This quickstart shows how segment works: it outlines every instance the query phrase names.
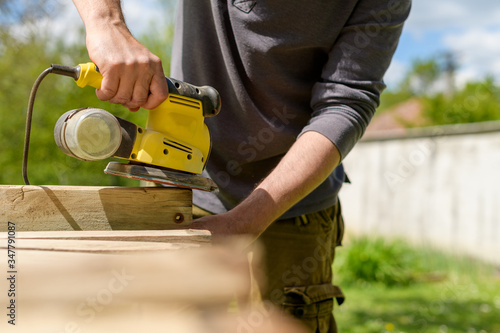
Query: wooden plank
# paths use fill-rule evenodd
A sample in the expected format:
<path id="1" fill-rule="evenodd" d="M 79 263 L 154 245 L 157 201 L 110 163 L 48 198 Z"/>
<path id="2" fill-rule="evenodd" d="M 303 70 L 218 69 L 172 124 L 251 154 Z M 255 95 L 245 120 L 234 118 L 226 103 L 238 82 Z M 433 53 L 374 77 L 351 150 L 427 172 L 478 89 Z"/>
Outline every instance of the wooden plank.
<path id="1" fill-rule="evenodd" d="M 113 232 L 128 239 L 134 232 L 115 231 L 111 232 L 62 231 L 58 232 L 16 232 L 15 266 L 11 268 L 6 260 L 0 260 L 0 271 L 9 272 L 0 282 L 0 290 L 15 289 L 15 293 L 0 298 L 0 307 L 4 309 L 5 320 L 0 321 L 0 332 L 40 333 L 69 332 L 89 332 L 96 333 L 119 332 L 125 333 L 140 332 L 210 333 L 235 332 L 269 333 L 279 331 L 290 333 L 305 333 L 303 329 L 269 304 L 249 304 L 251 274 L 247 254 L 232 246 L 208 246 L 201 248 L 185 248 L 181 251 L 172 251 L 168 248 L 151 251 L 131 252 L 123 248 L 117 254 L 51 251 L 46 251 L 41 247 L 34 246 L 28 251 L 22 243 L 36 241 L 40 244 L 63 241 L 72 243 L 91 242 L 87 240 L 74 240 L 73 236 L 77 234 L 94 234 L 106 237 Z M 228 303 L 238 298 L 238 311 L 228 311 Z M 137 232 L 140 238 L 165 231 Z M 0 239 L 0 249 L 6 249 L 8 242 L 4 235 Z M 129 241 L 113 241 L 105 240 L 94 243 L 114 243 L 124 245 Z M 151 246 L 170 244 L 168 243 L 146 242 Z M 206 231 L 191 230 L 196 234 L 206 234 Z M 15 319 L 15 327 L 7 321 Z M 62 239 L 57 239 L 57 234 L 61 234 Z"/>
<path id="2" fill-rule="evenodd" d="M 77 241 L 61 239 L 53 239 L 49 240 L 41 239 L 25 239 L 16 241 L 16 250 L 23 250 L 50 251 L 70 252 L 89 253 L 114 253 L 118 254 L 123 253 L 136 253 L 148 251 L 173 250 L 177 250 L 201 246 L 199 244 L 191 243 L 172 243 L 150 242 L 126 241 L 114 241 L 92 240 L 79 240 Z"/>
<path id="3" fill-rule="evenodd" d="M 176 250 L 210 245 L 211 235 L 209 231 L 205 230 L 192 230 L 138 231 L 56 231 L 20 232 L 16 232 L 15 237 L 15 250 L 55 251 L 70 252 L 103 253 L 129 253 L 149 251 L 170 250 Z M 7 249 L 8 233 L 0 233 L 0 249 Z"/>
<path id="4" fill-rule="evenodd" d="M 0 321 L 0 332 L 39 332 L 43 333 L 66 332 L 175 332 L 184 333 L 210 332 L 206 329 L 217 317 L 217 322 L 227 317 L 227 305 L 235 296 L 244 297 L 248 292 L 248 265 L 243 254 L 233 251 L 209 247 L 201 249 L 186 249 L 182 251 L 151 251 L 140 253 L 103 254 L 64 252 L 53 252 L 17 249 L 18 262 L 15 275 L 16 297 L 0 297 L 0 305 L 4 310 L 5 320 Z M 15 299 L 16 326 L 6 324 L 10 318 L 5 316 L 11 299 Z M 194 323 L 200 328 L 195 329 L 189 325 L 181 330 L 171 330 L 183 322 Z M 11 282 L 4 277 L 0 282 L 0 289 L 7 291 Z M 0 262 L 1 272 L 7 272 L 6 261 Z M 0 238 L 0 244 L 6 242 Z"/>
<path id="5" fill-rule="evenodd" d="M 15 223 L 17 231 L 96 230 L 155 230 L 184 228 L 192 223 L 192 192 L 188 189 L 157 187 L 98 187 L 76 186 L 34 186 L 0 185 L 0 231 L 7 231 L 9 222 Z"/>
<path id="6" fill-rule="evenodd" d="M 211 242 L 211 234 L 208 230 L 186 229 L 179 229 L 175 230 L 127 230 L 105 231 L 52 231 L 16 232 L 15 238 L 19 240 L 30 239 L 42 239 L 49 240 L 53 239 L 66 240 L 91 240 L 114 241 L 127 241 L 177 243 L 186 243 L 207 244 Z M 6 239 L 9 235 L 6 233 L 0 233 L 0 239 Z"/>
<path id="7" fill-rule="evenodd" d="M 42 251 L 17 249 L 17 275 L 19 279 L 19 295 L 27 302 L 31 300 L 62 302 L 70 301 L 78 303 L 87 298 L 93 296 L 108 285 L 108 281 L 122 275 L 128 283 L 122 295 L 124 299 L 179 302 L 209 304 L 231 301 L 234 295 L 246 300 L 249 290 L 250 278 L 248 261 L 245 254 L 232 249 L 212 246 L 214 247 L 195 248 L 178 251 L 162 250 L 137 253 L 125 252 L 118 254 L 100 254 L 76 252 Z M 0 267 L 6 272 L 6 263 L 1 263 Z M 125 276 L 134 277 L 128 280 Z"/>

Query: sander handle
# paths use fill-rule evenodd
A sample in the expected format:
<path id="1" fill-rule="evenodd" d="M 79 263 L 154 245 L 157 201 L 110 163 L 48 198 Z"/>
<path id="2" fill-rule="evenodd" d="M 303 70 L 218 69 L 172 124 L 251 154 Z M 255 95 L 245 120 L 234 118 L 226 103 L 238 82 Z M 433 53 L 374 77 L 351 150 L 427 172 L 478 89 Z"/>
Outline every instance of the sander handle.
<path id="1" fill-rule="evenodd" d="M 173 94 L 198 100 L 202 103 L 203 115 L 205 117 L 209 117 L 217 115 L 220 111 L 221 105 L 221 101 L 220 96 L 216 89 L 210 86 L 196 86 L 182 81 L 167 77 L 166 78 L 169 94 Z M 71 74 L 62 74 L 65 75 L 74 77 L 72 74 L 76 72 L 79 75 L 75 78 L 76 84 L 80 87 L 91 86 L 97 89 L 100 89 L 102 80 L 102 76 L 97 66 L 94 63 L 91 62 L 80 64 L 76 67 L 67 67 L 72 68 L 76 70 L 66 71 Z M 168 103 L 164 102 L 155 109 L 162 109 L 166 107 Z M 59 66 L 63 68 L 67 66 Z"/>

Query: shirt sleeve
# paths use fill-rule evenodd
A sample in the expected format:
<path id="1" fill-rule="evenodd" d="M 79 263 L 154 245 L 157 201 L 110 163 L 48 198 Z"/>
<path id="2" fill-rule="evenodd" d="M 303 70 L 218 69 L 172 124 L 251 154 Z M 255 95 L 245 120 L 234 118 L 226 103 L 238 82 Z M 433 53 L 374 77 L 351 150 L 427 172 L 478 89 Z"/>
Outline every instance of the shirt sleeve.
<path id="1" fill-rule="evenodd" d="M 365 0 L 359 2 L 330 50 L 328 60 L 322 69 L 321 78 L 313 87 L 311 101 L 312 117 L 300 134 L 310 131 L 319 132 L 331 140 L 339 150 L 342 158 L 346 156 L 363 134 L 379 104 L 381 93 L 385 87 L 383 77 L 390 63 L 397 46 L 404 22 L 409 14 L 412 0 Z"/>

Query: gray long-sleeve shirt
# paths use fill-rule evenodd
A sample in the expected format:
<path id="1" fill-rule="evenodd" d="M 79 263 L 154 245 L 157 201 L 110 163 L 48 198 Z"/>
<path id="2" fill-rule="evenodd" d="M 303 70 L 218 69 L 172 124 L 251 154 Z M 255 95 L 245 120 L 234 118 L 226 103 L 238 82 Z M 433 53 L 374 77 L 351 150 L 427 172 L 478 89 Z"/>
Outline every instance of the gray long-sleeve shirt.
<path id="1" fill-rule="evenodd" d="M 340 0 L 318 1 L 268 0 L 181 0 L 178 5 L 171 71 L 172 77 L 198 85 L 211 85 L 220 92 L 223 108 L 218 116 L 205 119 L 211 132 L 213 148 L 204 174 L 215 180 L 221 189 L 218 194 L 194 191 L 194 203 L 213 213 L 220 213 L 232 208 L 247 196 L 254 188 L 277 164 L 299 135 L 307 131 L 319 132 L 331 140 L 344 158 L 363 134 L 378 105 L 380 93 L 385 88 L 382 78 L 389 65 L 396 48 L 403 24 L 409 13 L 412 0 Z M 345 175 L 341 164 L 325 182 L 286 213 L 283 217 L 291 217 L 316 211 L 334 205 Z"/>

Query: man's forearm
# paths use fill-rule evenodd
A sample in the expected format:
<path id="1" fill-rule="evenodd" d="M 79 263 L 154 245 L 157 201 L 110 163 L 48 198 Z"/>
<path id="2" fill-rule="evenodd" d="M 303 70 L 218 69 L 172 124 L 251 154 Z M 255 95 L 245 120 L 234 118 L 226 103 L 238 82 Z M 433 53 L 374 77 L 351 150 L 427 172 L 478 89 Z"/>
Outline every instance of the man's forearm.
<path id="1" fill-rule="evenodd" d="M 263 232 L 271 223 L 322 183 L 340 162 L 340 153 L 333 143 L 323 135 L 316 132 L 311 131 L 303 134 L 291 148 L 278 165 L 256 188 L 251 195 L 230 212 L 233 220 L 249 232 L 257 235 Z"/>
<path id="2" fill-rule="evenodd" d="M 72 0 L 79 13 L 87 29 L 92 27 L 92 25 L 100 22 L 113 23 L 123 22 L 124 24 L 124 19 L 121 8 L 121 0 Z"/>

